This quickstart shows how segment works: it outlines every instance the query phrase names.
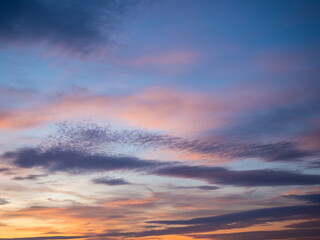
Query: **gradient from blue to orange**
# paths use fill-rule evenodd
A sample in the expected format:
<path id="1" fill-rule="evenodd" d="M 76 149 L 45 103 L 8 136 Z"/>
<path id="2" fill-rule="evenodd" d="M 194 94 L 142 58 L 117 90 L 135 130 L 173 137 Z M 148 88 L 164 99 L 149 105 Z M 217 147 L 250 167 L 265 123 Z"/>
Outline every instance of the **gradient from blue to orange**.
<path id="1" fill-rule="evenodd" d="M 85 239 L 89 240 L 116 239 L 153 239 L 170 240 L 214 239 L 229 240 L 258 239 L 317 240 L 320 235 L 320 178 L 319 171 L 320 123 L 319 94 L 320 32 L 319 1 L 230 1 L 188 0 L 184 1 L 48 0 L 0 0 L 0 239 Z"/>

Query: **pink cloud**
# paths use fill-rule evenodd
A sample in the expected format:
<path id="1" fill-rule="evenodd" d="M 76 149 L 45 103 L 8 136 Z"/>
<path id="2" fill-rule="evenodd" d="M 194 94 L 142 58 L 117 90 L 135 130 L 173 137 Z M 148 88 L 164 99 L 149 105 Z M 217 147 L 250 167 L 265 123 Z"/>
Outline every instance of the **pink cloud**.
<path id="1" fill-rule="evenodd" d="M 172 89 L 154 88 L 137 94 L 120 96 L 96 95 L 90 95 L 87 93 L 81 93 L 64 95 L 54 101 L 28 108 L 20 109 L 4 109 L 0 115 L 0 128 L 5 129 L 21 129 L 38 126 L 44 124 L 66 121 L 92 120 L 109 124 L 117 124 L 142 128 L 167 131 L 177 133 L 183 133 L 200 131 L 224 124 L 224 113 L 229 106 L 219 99 L 205 95 L 183 92 Z"/>
<path id="2" fill-rule="evenodd" d="M 268 87 L 262 91 L 254 85 L 248 84 L 229 89 L 221 93 L 202 94 L 193 92 L 180 91 L 176 89 L 164 88 L 153 88 L 134 94 L 113 96 L 107 95 L 92 95 L 87 91 L 70 94 L 63 94 L 51 101 L 36 105 L 32 107 L 27 107 L 18 109 L 6 108 L 0 109 L 0 128 L 5 129 L 21 129 L 65 121 L 91 120 L 106 124 L 136 127 L 144 129 L 159 130 L 174 134 L 189 134 L 200 133 L 207 130 L 217 129 L 228 124 L 232 121 L 234 115 L 246 113 L 258 110 L 272 108 L 284 104 L 288 104 L 296 101 L 296 92 L 292 92 L 293 95 L 279 94 L 274 97 L 270 100 L 269 96 L 273 93 L 268 91 Z"/>

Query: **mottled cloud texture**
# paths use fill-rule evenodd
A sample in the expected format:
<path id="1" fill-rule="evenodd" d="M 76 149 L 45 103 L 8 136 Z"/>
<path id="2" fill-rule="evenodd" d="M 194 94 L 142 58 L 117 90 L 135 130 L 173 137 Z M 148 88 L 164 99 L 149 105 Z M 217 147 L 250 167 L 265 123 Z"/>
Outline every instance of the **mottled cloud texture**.
<path id="1" fill-rule="evenodd" d="M 319 152 L 313 150 L 300 148 L 297 143 L 288 141 L 270 142 L 231 141 L 227 141 L 219 139 L 208 138 L 200 139 L 187 139 L 157 132 L 147 131 L 137 129 L 131 130 L 118 130 L 110 126 L 100 126 L 95 123 L 88 123 L 70 124 L 67 123 L 59 125 L 57 130 L 54 134 L 50 135 L 47 141 L 44 141 L 44 145 L 64 147 L 71 147 L 74 149 L 80 149 L 88 151 L 92 151 L 111 144 L 125 144 L 147 149 L 165 149 L 181 151 L 186 151 L 192 153 L 196 153 L 211 157 L 216 157 L 229 160 L 236 159 L 242 159 L 255 158 L 270 162 L 281 162 L 299 161 L 318 158 Z"/>
<path id="2" fill-rule="evenodd" d="M 22 148 L 15 151 L 7 152 L 2 155 L 2 158 L 9 160 L 12 164 L 21 168 L 29 168 L 40 167 L 50 172 L 88 173 L 93 172 L 104 172 L 121 170 L 132 171 L 140 171 L 161 176 L 168 176 L 201 180 L 205 181 L 212 184 L 220 184 L 251 187 L 266 186 L 307 185 L 313 185 L 320 184 L 320 176 L 312 174 L 305 174 L 296 172 L 281 170 L 264 169 L 260 170 L 244 170 L 242 171 L 232 170 L 222 167 L 189 165 L 171 161 L 144 160 L 133 156 L 117 155 L 112 155 L 102 151 L 104 144 L 119 143 L 131 145 L 137 145 L 145 147 L 166 147 L 172 149 L 195 151 L 200 153 L 219 154 L 231 146 L 221 144 L 211 146 L 207 143 L 198 140 L 192 141 L 185 140 L 167 135 L 159 135 L 144 131 L 134 130 L 113 130 L 108 127 L 100 127 L 94 124 L 69 125 L 64 124 L 59 127 L 56 135 L 50 135 L 47 141 L 45 141 L 37 147 Z M 263 147 L 251 146 L 253 150 L 249 149 L 248 152 L 235 154 L 233 157 L 244 157 L 240 154 L 246 154 L 245 157 L 263 155 Z M 103 184 L 116 185 L 127 184 L 123 179 L 97 179 L 93 182 Z M 281 151 L 286 150 L 289 144 L 285 143 L 272 146 L 265 146 L 266 155 L 273 153 L 278 149 Z M 32 175 L 24 179 L 33 179 Z M 256 151 L 257 155 L 253 155 Z"/>

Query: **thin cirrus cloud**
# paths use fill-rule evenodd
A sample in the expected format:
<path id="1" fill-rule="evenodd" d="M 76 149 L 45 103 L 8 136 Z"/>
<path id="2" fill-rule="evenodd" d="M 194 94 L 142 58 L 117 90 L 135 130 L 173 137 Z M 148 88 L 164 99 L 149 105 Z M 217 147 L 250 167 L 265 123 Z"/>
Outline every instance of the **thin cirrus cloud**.
<path id="1" fill-rule="evenodd" d="M 4 46 L 10 45 L 21 46 L 31 46 L 35 44 L 47 44 L 51 47 L 59 49 L 60 51 L 72 54 L 86 55 L 90 53 L 100 51 L 111 44 L 111 36 L 114 32 L 120 18 L 123 17 L 126 10 L 134 4 L 133 0 L 125 3 L 117 1 L 102 1 L 96 0 L 88 2 L 82 0 L 80 5 L 78 1 L 54 1 L 56 2 L 48 1 L 32 0 L 28 1 L 18 0 L 3 0 L 0 4 L 0 14 L 2 17 L 0 27 L 0 43 Z"/>

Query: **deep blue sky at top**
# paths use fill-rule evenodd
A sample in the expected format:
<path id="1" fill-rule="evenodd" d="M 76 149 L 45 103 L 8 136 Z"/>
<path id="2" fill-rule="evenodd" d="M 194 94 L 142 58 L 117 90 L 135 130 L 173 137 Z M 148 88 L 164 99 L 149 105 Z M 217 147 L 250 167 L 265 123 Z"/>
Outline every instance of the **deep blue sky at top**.
<path id="1" fill-rule="evenodd" d="M 46 36 L 29 40 L 27 34 L 19 39 L 19 43 L 13 43 L 2 38 L 1 67 L 3 79 L 2 84 L 20 87 L 47 90 L 60 90 L 73 86 L 88 88 L 97 88 L 92 90 L 113 93 L 129 92 L 154 86 L 170 86 L 198 90 L 214 89 L 241 82 L 251 81 L 280 82 L 285 85 L 301 80 L 301 75 L 311 79 L 316 76 L 309 75 L 317 68 L 320 35 L 319 31 L 320 23 L 317 13 L 318 1 L 179 1 L 163 2 L 144 1 L 125 10 L 114 25 L 114 30 L 109 31 L 112 39 L 111 43 L 104 43 L 108 53 L 97 59 L 94 50 L 80 58 L 75 54 L 54 54 L 56 46 L 51 43 L 47 44 Z M 142 68 L 135 68 L 125 63 L 133 59 L 170 53 L 175 51 L 182 52 L 188 51 L 196 54 L 196 60 L 185 67 L 178 64 L 148 65 Z M 79 19 L 69 16 L 71 22 Z"/>

